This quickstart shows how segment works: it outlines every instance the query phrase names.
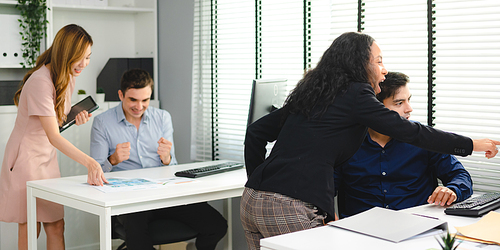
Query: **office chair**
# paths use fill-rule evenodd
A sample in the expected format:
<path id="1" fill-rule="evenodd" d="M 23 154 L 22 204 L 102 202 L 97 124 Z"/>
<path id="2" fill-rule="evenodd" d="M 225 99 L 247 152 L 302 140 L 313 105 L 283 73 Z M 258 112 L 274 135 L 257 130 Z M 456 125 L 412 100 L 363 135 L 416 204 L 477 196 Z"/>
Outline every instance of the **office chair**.
<path id="1" fill-rule="evenodd" d="M 178 242 L 186 241 L 197 237 L 198 233 L 184 223 L 178 221 L 166 219 L 159 219 L 153 221 L 149 223 L 149 230 L 151 233 L 151 237 L 154 245 L 160 245 L 173 243 Z M 116 216 L 112 216 L 112 239 L 120 239 L 125 241 L 126 237 L 125 230 L 122 224 L 117 220 Z M 126 247 L 126 243 L 124 241 L 116 250 L 121 250 Z"/>
<path id="2" fill-rule="evenodd" d="M 336 211 L 339 217 L 339 219 L 342 219 L 341 214 L 346 212 L 345 203 L 345 194 L 343 186 L 344 185 L 343 182 L 339 182 L 341 183 L 337 183 L 337 195 L 336 199 L 337 203 L 336 202 L 337 207 L 337 211 Z M 327 219 L 331 219 L 333 218 L 329 218 Z"/>

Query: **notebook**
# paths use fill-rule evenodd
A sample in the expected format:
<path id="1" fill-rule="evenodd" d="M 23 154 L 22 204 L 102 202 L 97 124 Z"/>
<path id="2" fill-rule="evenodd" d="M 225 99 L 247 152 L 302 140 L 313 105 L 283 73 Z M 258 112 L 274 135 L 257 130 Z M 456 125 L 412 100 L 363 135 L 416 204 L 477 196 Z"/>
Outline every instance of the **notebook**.
<path id="1" fill-rule="evenodd" d="M 446 231 L 447 229 L 447 222 L 437 219 L 429 217 L 411 214 L 405 212 L 376 207 L 374 208 L 350 217 L 328 223 L 330 225 L 370 236 L 375 237 L 397 243 L 436 228 Z"/>

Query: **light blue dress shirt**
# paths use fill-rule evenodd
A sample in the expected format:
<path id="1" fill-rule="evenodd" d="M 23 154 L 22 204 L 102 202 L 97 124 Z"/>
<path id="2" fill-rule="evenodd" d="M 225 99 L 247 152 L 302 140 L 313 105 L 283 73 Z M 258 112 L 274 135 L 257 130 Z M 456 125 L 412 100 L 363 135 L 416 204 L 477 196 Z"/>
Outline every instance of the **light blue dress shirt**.
<path id="1" fill-rule="evenodd" d="M 121 103 L 119 105 L 104 112 L 104 113 L 97 115 L 94 119 L 91 132 L 90 156 L 100 163 L 104 172 L 129 170 L 136 169 L 162 166 L 163 164 L 157 152 L 159 146 L 158 142 L 161 137 L 173 143 L 173 129 L 171 115 L 166 111 L 149 106 L 143 115 L 139 129 L 126 120 Z M 117 145 L 126 142 L 130 142 L 130 158 L 114 166 L 109 162 L 108 157 L 114 153 Z M 178 164 L 175 155 L 174 145 L 173 144 L 170 153 L 172 159 L 170 165 Z"/>

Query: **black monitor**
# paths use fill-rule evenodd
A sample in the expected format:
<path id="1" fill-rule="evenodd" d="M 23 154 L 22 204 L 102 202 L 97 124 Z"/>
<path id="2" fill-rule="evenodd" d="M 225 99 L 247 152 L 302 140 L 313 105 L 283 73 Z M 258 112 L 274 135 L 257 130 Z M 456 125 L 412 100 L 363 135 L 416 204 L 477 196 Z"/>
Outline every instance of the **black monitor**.
<path id="1" fill-rule="evenodd" d="M 263 116 L 277 109 L 281 108 L 288 94 L 286 90 L 287 79 L 257 79 L 253 81 L 250 105 L 247 126 L 254 122 Z"/>
<path id="2" fill-rule="evenodd" d="M 102 87 L 105 93 L 105 101 L 120 101 L 118 94 L 118 90 L 120 89 L 120 81 L 122 76 L 124 72 L 130 69 L 139 68 L 143 69 L 149 73 L 152 78 L 154 78 L 153 71 L 153 58 L 109 58 L 107 62 L 99 74 L 97 78 L 97 88 Z M 154 92 L 153 90 L 151 97 L 152 101 L 154 98 Z"/>

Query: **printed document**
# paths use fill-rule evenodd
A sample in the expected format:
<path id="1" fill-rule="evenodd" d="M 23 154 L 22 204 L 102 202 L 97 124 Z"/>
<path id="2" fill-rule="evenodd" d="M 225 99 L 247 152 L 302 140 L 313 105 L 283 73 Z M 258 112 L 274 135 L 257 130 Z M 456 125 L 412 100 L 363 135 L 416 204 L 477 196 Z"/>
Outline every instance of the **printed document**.
<path id="1" fill-rule="evenodd" d="M 107 179 L 109 183 L 102 186 L 92 186 L 99 190 L 106 193 L 115 192 L 128 191 L 137 190 L 152 189 L 165 187 L 171 185 L 191 182 L 195 181 L 193 179 L 181 177 L 174 177 L 162 179 L 157 179 L 135 178 L 125 178 L 115 177 Z"/>

